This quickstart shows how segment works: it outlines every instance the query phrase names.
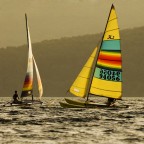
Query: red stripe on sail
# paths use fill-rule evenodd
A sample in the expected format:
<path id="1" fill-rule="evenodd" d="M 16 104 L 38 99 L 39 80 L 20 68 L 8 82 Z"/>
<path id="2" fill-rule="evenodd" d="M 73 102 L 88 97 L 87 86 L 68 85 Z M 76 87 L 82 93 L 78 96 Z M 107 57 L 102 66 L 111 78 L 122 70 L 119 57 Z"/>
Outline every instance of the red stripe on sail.
<path id="1" fill-rule="evenodd" d="M 101 66 L 112 68 L 121 68 L 121 63 L 122 65 L 121 61 L 111 61 L 98 59 L 98 60 L 97 64 Z"/>
<path id="2" fill-rule="evenodd" d="M 106 59 L 105 60 L 117 61 L 121 61 L 121 54 L 117 53 L 119 54 L 117 54 L 103 53 L 101 51 L 98 59 L 104 59 L 102 60 Z"/>

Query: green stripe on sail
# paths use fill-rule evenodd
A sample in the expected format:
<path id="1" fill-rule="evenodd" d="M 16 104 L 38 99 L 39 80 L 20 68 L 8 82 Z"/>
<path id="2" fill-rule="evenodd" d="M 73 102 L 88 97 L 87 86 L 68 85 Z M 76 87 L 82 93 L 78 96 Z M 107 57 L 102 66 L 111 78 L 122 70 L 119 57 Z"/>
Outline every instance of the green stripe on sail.
<path id="1" fill-rule="evenodd" d="M 106 40 L 102 42 L 101 50 L 120 50 L 120 40 Z"/>

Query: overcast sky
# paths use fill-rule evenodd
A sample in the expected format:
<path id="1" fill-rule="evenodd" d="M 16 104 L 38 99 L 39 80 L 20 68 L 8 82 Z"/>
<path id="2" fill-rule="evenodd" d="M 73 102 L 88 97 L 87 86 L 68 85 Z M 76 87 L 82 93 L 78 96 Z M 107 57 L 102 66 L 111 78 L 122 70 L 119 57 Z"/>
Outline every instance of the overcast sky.
<path id="1" fill-rule="evenodd" d="M 52 39 L 64 37 L 68 37 L 89 34 L 93 34 L 103 32 L 105 27 L 110 8 L 112 3 L 114 3 L 118 17 L 118 20 L 120 29 L 124 29 L 129 28 L 144 26 L 144 0 L 0 0 L 0 47 L 15 46 L 24 45 L 27 41 L 26 36 L 25 19 L 24 14 L 27 13 L 28 17 L 31 36 L 32 42 L 39 42 L 39 41 Z"/>

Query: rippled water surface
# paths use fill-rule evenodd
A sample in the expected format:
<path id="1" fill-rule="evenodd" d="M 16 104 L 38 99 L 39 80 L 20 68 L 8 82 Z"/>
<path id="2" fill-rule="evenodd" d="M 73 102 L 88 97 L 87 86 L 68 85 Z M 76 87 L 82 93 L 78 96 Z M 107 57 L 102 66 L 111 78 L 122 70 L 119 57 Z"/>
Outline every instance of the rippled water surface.
<path id="1" fill-rule="evenodd" d="M 137 98 L 131 97 L 123 99 L 120 103 L 129 105 L 129 108 L 115 108 L 93 109 L 84 109 L 80 108 L 74 109 L 65 109 L 60 107 L 58 102 L 64 98 L 43 98 L 43 100 L 46 104 L 46 106 L 40 106 L 20 107 L 0 107 L 0 143 L 15 144 L 34 144 L 32 143 L 39 144 L 143 144 L 144 142 L 144 97 L 139 97 Z M 0 103 L 8 101 L 8 98 L 0 98 Z M 99 97 L 96 101 L 102 101 Z"/>

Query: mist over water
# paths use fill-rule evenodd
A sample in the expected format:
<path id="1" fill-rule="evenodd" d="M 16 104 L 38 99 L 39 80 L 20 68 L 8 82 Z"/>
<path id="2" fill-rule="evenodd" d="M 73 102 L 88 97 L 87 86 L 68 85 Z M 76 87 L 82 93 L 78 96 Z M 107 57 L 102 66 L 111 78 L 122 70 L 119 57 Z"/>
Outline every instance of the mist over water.
<path id="1" fill-rule="evenodd" d="M 1 143 L 14 144 L 31 144 L 35 143 L 46 144 L 93 144 L 97 143 L 102 144 L 106 144 L 110 143 L 117 144 L 142 144 L 144 140 L 144 98 L 140 97 L 137 98 L 133 97 L 123 98 L 123 101 L 117 102 L 117 105 L 121 105 L 125 104 L 129 105 L 129 108 L 116 108 L 94 109 L 83 109 L 79 108 L 73 109 L 69 109 L 61 108 L 58 102 L 64 98 L 43 98 L 43 100 L 46 104 L 46 106 L 42 106 L 18 107 L 0 107 L 0 139 Z M 1 98 L 0 103 L 7 102 L 10 98 Z M 91 98 L 99 102 L 104 102 L 102 98 Z"/>

